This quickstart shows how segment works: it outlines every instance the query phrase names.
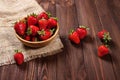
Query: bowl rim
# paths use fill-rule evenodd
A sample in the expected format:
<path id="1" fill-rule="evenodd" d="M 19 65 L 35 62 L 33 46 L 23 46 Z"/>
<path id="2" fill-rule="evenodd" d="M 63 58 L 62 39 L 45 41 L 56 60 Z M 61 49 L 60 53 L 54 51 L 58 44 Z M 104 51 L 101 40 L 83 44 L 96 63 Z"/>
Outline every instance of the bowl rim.
<path id="1" fill-rule="evenodd" d="M 57 23 L 57 27 L 55 33 L 49 38 L 45 40 L 41 41 L 31 42 L 33 41 L 28 41 L 22 38 L 15 32 L 15 33 L 17 37 L 18 38 L 24 42 L 29 43 L 35 44 L 42 43 L 46 42 L 54 38 L 58 33 L 59 29 L 59 25 Z"/>

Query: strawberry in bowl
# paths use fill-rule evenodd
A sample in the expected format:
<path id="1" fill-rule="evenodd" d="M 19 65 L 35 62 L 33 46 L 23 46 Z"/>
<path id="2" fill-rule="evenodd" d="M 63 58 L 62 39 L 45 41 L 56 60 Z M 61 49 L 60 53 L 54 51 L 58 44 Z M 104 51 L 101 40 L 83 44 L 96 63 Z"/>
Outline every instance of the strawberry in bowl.
<path id="1" fill-rule="evenodd" d="M 21 20 L 15 23 L 14 25 L 14 29 L 16 33 L 16 37 L 24 44 L 27 46 L 32 47 L 41 47 L 46 45 L 52 41 L 57 35 L 59 30 L 58 22 L 57 22 L 56 18 L 52 17 L 45 12 L 41 12 L 43 13 L 39 13 L 38 15 L 34 13 L 29 15 Z"/>

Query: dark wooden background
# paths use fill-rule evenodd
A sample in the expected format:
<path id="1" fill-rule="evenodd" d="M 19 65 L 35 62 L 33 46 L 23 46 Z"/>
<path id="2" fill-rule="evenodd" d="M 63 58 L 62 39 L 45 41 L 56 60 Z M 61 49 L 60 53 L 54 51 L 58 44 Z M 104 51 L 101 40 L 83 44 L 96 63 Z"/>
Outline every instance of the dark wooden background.
<path id="1" fill-rule="evenodd" d="M 53 16 L 57 16 L 59 20 L 60 30 L 59 34 L 64 45 L 64 47 L 63 52 L 60 53 L 56 55 L 44 58 L 36 59 L 25 63 L 21 66 L 17 66 L 16 64 L 5 66 L 0 67 L 0 80 L 120 80 L 120 0 L 37 0 L 40 5 L 47 11 L 52 12 Z M 109 31 L 113 40 L 110 55 L 108 55 L 100 59 L 97 55 L 97 47 L 101 44 L 100 40 L 96 37 L 96 33 L 103 29 L 105 29 Z M 80 45 L 76 45 L 72 44 L 71 43 L 68 39 L 68 32 L 71 28 L 75 28 L 79 26 L 80 25 L 85 25 L 89 27 L 90 27 L 89 35 L 82 41 Z"/>

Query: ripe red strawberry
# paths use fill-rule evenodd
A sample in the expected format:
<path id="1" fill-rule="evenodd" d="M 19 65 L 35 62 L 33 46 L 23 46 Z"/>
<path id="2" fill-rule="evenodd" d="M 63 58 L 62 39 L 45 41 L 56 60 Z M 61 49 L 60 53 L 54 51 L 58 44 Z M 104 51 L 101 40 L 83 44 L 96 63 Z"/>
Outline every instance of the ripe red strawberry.
<path id="1" fill-rule="evenodd" d="M 111 37 L 108 31 L 104 30 L 100 31 L 99 31 L 97 35 L 98 37 L 99 38 L 100 38 L 103 43 L 108 45 L 112 38 Z"/>
<path id="2" fill-rule="evenodd" d="M 27 20 L 28 24 L 28 26 L 37 24 L 37 18 L 36 17 L 37 15 L 33 13 L 34 14 L 30 14 L 32 15 L 28 16 Z"/>
<path id="3" fill-rule="evenodd" d="M 38 14 L 37 18 L 38 20 L 44 18 L 45 19 L 49 19 L 50 15 L 49 13 L 43 12 L 39 14 Z"/>
<path id="4" fill-rule="evenodd" d="M 15 50 L 16 54 L 14 55 L 14 59 L 18 65 L 21 65 L 24 61 L 24 54 L 23 56 L 22 52 L 18 52 L 18 50 Z"/>
<path id="5" fill-rule="evenodd" d="M 25 23 L 20 21 L 21 22 L 16 22 L 14 26 L 14 28 L 17 34 L 23 36 L 25 33 L 26 28 L 26 24 Z"/>
<path id="6" fill-rule="evenodd" d="M 31 39 L 30 35 L 26 35 L 24 39 L 28 41 L 32 40 Z"/>
<path id="7" fill-rule="evenodd" d="M 49 30 L 51 28 L 53 28 L 57 27 L 57 19 L 52 17 L 48 19 L 48 26 Z"/>
<path id="8" fill-rule="evenodd" d="M 30 25 L 27 30 L 27 35 L 37 36 L 35 35 L 37 35 L 37 31 L 39 31 L 39 28 L 37 26 L 31 25 Z"/>
<path id="9" fill-rule="evenodd" d="M 97 34 L 97 36 L 101 39 L 103 39 L 104 35 L 107 31 L 105 30 L 101 30 L 103 31 L 99 31 Z"/>
<path id="10" fill-rule="evenodd" d="M 48 24 L 48 20 L 44 19 L 41 19 L 38 21 L 39 27 L 40 30 L 45 29 L 47 28 Z"/>
<path id="11" fill-rule="evenodd" d="M 41 40 L 45 40 L 51 37 L 52 34 L 50 30 L 48 29 L 45 30 L 43 29 L 40 31 L 38 31 L 39 36 L 40 34 L 39 39 Z"/>
<path id="12" fill-rule="evenodd" d="M 85 26 L 81 26 L 77 28 L 76 31 L 78 34 L 80 39 L 81 39 L 85 38 L 87 34 L 87 29 L 89 29 Z"/>
<path id="13" fill-rule="evenodd" d="M 73 30 L 71 30 L 69 36 L 68 35 L 69 39 L 70 40 L 76 44 L 79 44 L 80 42 L 79 36 L 77 32 Z"/>
<path id="14" fill-rule="evenodd" d="M 106 45 L 102 45 L 98 47 L 98 56 L 101 57 L 105 55 L 109 54 L 109 50 L 108 47 L 104 46 Z"/>

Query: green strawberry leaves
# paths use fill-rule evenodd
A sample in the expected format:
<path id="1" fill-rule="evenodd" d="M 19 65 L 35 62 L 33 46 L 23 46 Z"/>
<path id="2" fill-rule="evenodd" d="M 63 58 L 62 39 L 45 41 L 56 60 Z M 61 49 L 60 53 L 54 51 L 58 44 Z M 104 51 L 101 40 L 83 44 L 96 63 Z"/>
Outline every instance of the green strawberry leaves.
<path id="1" fill-rule="evenodd" d="M 108 45 L 109 45 L 109 43 L 112 39 L 109 33 L 110 32 L 105 32 L 103 36 L 103 41 L 102 39 L 103 43 L 103 44 Z"/>

